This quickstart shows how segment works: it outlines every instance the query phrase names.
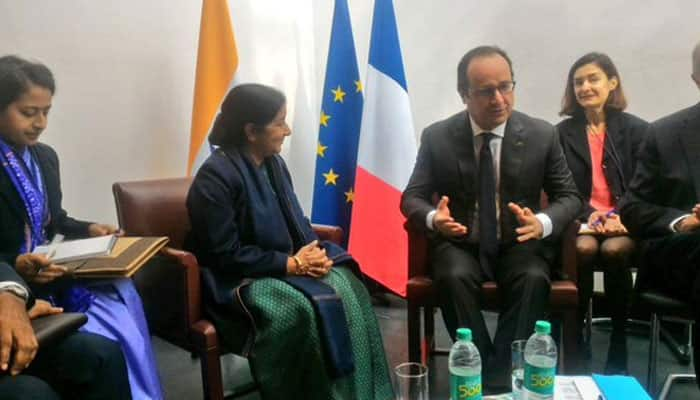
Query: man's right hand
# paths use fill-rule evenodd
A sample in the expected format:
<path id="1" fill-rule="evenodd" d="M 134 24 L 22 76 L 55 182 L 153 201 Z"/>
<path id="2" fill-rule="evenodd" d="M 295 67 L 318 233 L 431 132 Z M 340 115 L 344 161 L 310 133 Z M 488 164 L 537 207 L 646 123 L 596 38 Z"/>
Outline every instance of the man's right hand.
<path id="1" fill-rule="evenodd" d="M 676 228 L 678 232 L 685 233 L 691 232 L 697 230 L 700 226 L 700 204 L 696 204 L 693 208 L 690 216 L 684 218 L 676 224 Z"/>
<path id="2" fill-rule="evenodd" d="M 700 204 L 696 204 L 693 208 L 692 211 L 693 215 L 699 220 L 700 220 Z"/>
<path id="3" fill-rule="evenodd" d="M 452 217 L 448 205 L 450 199 L 446 196 L 442 196 L 437 206 L 436 212 L 433 218 L 433 228 L 445 236 L 450 237 L 458 237 L 466 235 L 468 232 L 468 228 L 456 221 Z"/>
<path id="4" fill-rule="evenodd" d="M 25 302 L 13 294 L 5 292 L 0 292 L 0 370 L 4 372 L 9 371 L 11 375 L 16 375 L 26 368 L 34 358 L 38 349 L 38 344 L 29 320 Z M 14 349 L 14 356 L 11 360 L 11 354 Z"/>

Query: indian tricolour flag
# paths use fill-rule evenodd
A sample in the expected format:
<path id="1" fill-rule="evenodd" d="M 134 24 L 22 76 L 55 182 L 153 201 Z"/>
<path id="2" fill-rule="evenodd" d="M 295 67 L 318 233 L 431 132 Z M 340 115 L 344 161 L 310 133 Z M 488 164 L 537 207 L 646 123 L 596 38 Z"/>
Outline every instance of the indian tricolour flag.
<path id="1" fill-rule="evenodd" d="M 368 69 L 365 81 L 365 99 L 361 124 L 359 149 L 349 246 L 349 250 L 358 261 L 364 273 L 396 293 L 404 296 L 406 291 L 407 273 L 407 238 L 403 226 L 404 218 L 400 212 L 399 207 L 401 193 L 408 182 L 416 155 L 416 143 L 393 4 L 391 0 L 375 0 Z"/>
<path id="2" fill-rule="evenodd" d="M 187 170 L 188 174 L 193 174 L 209 155 L 210 150 L 207 138 L 221 103 L 229 89 L 238 66 L 238 54 L 227 0 L 203 0 L 195 82 L 191 134 Z"/>

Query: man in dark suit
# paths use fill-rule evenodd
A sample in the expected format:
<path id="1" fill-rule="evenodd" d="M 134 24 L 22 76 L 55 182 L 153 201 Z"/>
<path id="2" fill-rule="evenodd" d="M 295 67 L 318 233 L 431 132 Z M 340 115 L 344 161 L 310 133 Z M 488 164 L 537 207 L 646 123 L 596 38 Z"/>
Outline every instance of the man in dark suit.
<path id="1" fill-rule="evenodd" d="M 458 92 L 468 109 L 425 128 L 413 173 L 401 200 L 401 210 L 413 225 L 426 229 L 430 241 L 429 255 L 440 306 L 448 329 L 453 338 L 458 327 L 470 327 L 485 366 L 484 383 L 493 387 L 510 386 L 509 375 L 510 345 L 513 340 L 526 338 L 533 332 L 535 320 L 543 318 L 549 300 L 552 249 L 540 239 L 556 237 L 579 213 L 582 203 L 565 160 L 553 126 L 513 110 L 515 85 L 510 58 L 498 47 L 482 46 L 467 52 L 458 65 Z M 504 298 L 495 339 L 492 345 L 481 313 L 480 296 L 482 283 L 488 280 L 496 281 Z M 548 194 L 549 206 L 540 211 L 540 200 L 542 189 Z M 436 208 L 434 196 L 440 197 Z"/>
<path id="2" fill-rule="evenodd" d="M 694 308 L 696 324 L 700 324 L 700 195 L 700 103 L 660 119 L 651 124 L 641 151 L 634 177 L 626 194 L 621 201 L 621 215 L 631 233 L 643 239 L 640 247 L 643 255 L 637 280 L 637 288 L 642 290 L 652 288 L 660 289 L 690 302 Z M 700 42 L 693 51 L 693 67 L 692 78 L 700 89 Z M 694 359 L 696 371 L 700 371 L 700 336 L 696 328 L 694 332 Z"/>
<path id="3" fill-rule="evenodd" d="M 46 307 L 46 303 L 36 302 L 24 282 L 7 263 L 0 262 L 0 399 L 57 399 L 62 398 L 101 399 L 130 399 L 131 397 L 125 362 L 119 344 L 100 336 L 86 333 L 74 333 L 56 344 L 46 348 L 39 348 L 30 323 L 30 317 L 43 312 L 31 307 Z"/>

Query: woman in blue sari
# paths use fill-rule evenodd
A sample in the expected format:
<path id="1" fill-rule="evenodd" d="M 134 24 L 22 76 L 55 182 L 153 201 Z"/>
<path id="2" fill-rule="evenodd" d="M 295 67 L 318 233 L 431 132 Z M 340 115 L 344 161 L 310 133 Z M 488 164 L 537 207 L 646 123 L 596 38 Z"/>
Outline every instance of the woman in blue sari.
<path id="1" fill-rule="evenodd" d="M 0 57 L 0 260 L 15 266 L 16 270 L 31 286 L 36 295 L 50 300 L 67 311 L 81 311 L 89 316 L 88 322 L 80 330 L 101 335 L 119 342 L 126 359 L 132 396 L 137 399 L 159 399 L 163 397 L 140 297 L 130 279 L 98 280 L 79 281 L 64 277 L 66 269 L 43 256 L 30 253 L 36 246 L 44 244 L 58 234 L 71 238 L 97 236 L 118 233 L 114 226 L 71 219 L 61 205 L 62 197 L 60 182 L 58 157 L 51 147 L 38 141 L 45 128 L 55 89 L 55 83 L 51 72 L 46 66 L 13 56 Z"/>
<path id="2" fill-rule="evenodd" d="M 263 399 L 355 400 L 388 400 L 393 396 L 379 327 L 367 292 L 356 276 L 358 265 L 349 253 L 333 243 L 320 241 L 303 213 L 293 189 L 289 172 L 279 153 L 285 138 L 292 133 L 286 123 L 286 103 L 284 95 L 273 88 L 256 84 L 245 84 L 234 87 L 226 96 L 208 141 L 218 147 L 204 163 L 194 179 L 187 200 L 192 229 L 187 242 L 201 263 L 208 310 L 222 342 L 232 349 L 244 329 L 237 329 L 241 320 L 248 321 L 249 344 L 242 352 L 247 355 Z"/>

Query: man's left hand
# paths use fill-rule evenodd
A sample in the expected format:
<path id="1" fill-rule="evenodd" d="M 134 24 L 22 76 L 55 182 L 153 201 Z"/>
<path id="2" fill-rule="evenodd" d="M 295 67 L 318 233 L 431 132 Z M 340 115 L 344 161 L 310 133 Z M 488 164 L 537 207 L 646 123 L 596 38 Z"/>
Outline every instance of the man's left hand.
<path id="1" fill-rule="evenodd" d="M 528 207 L 521 207 L 514 203 L 510 202 L 508 205 L 509 210 L 515 215 L 520 225 L 520 227 L 516 229 L 516 233 L 518 234 L 517 241 L 521 243 L 532 239 L 537 240 L 541 239 L 543 236 L 543 227 L 540 221 Z"/>

